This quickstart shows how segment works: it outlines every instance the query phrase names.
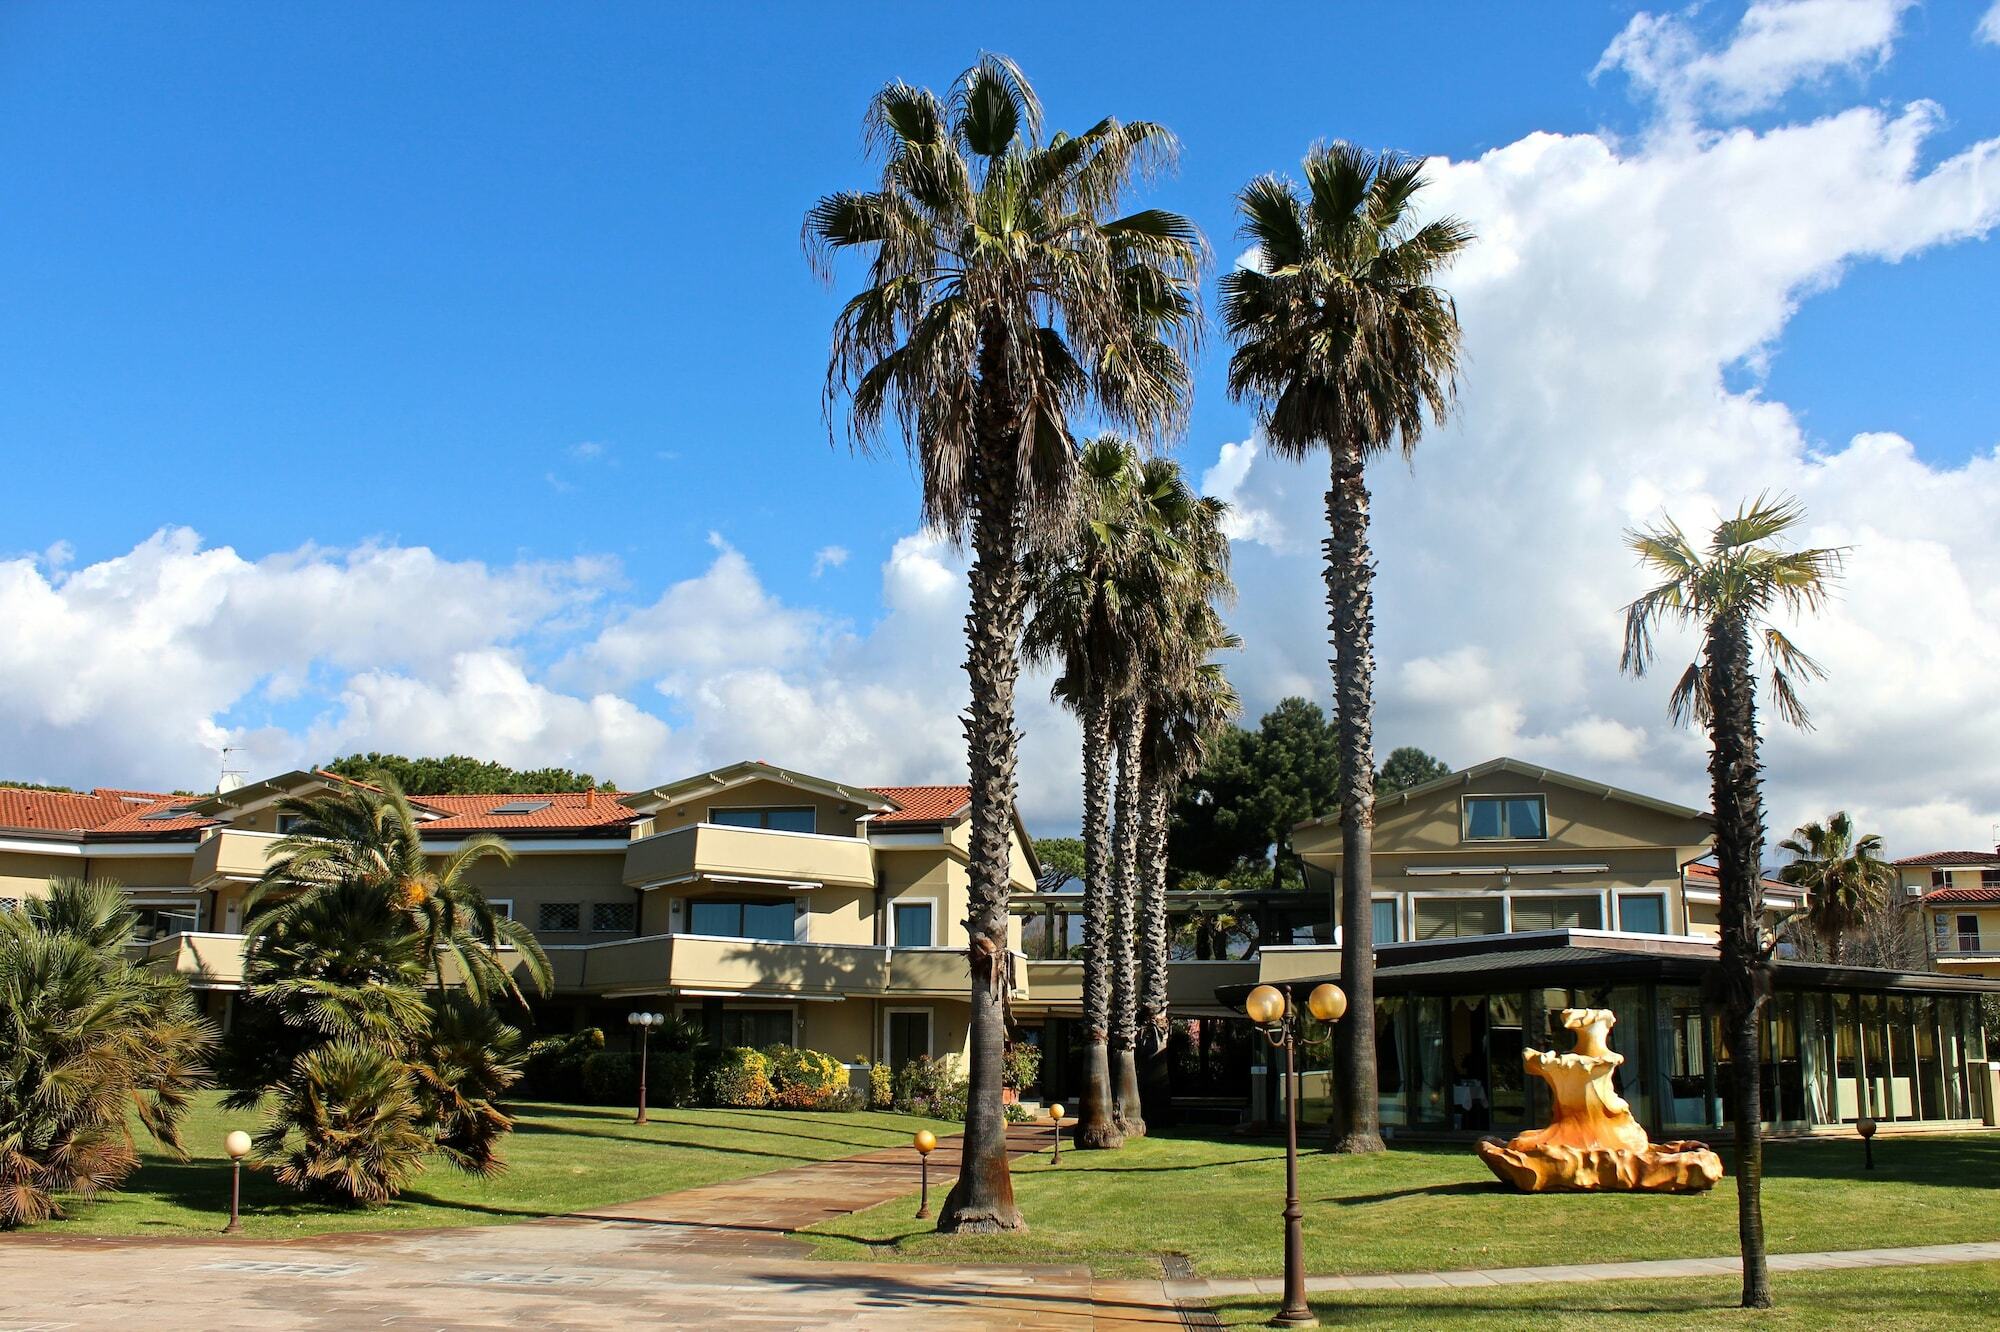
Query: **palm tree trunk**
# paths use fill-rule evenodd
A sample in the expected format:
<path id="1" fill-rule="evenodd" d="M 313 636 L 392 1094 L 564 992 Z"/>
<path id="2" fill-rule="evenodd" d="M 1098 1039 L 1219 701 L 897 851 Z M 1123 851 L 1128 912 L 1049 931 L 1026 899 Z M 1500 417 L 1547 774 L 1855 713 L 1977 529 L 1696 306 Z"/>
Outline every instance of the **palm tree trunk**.
<path id="1" fill-rule="evenodd" d="M 1168 811 L 1171 798 L 1168 781 L 1151 774 L 1142 781 L 1138 959 L 1139 978 L 1138 1047 L 1144 1120 L 1154 1128 L 1171 1122 L 1171 1091 L 1168 1047 L 1171 1030 L 1167 988 L 1166 851 Z"/>
<path id="2" fill-rule="evenodd" d="M 1074 1137 L 1077 1147 L 1091 1149 L 1119 1147 L 1123 1140 L 1114 1120 L 1108 1044 L 1111 978 L 1108 934 L 1110 901 L 1114 890 L 1110 880 L 1109 812 L 1112 744 L 1112 704 L 1101 691 L 1093 690 L 1083 703 L 1083 848 L 1085 861 L 1083 971 L 1084 1081 Z"/>
<path id="3" fill-rule="evenodd" d="M 1742 1306 L 1767 1309 L 1772 1303 L 1761 1206 L 1762 1175 L 1760 1009 L 1768 992 L 1768 962 L 1761 936 L 1761 861 L 1763 824 L 1750 638 L 1747 622 L 1739 614 L 1720 617 L 1710 625 L 1706 647 L 1711 729 L 1711 774 L 1720 885 L 1720 985 L 1725 1029 L 1731 1046 L 1739 1235 L 1743 1269 Z"/>
<path id="4" fill-rule="evenodd" d="M 1013 1196 L 1002 1105 L 1003 1061 L 1011 972 L 1008 913 L 1017 749 L 1014 702 L 1025 601 L 1021 564 L 1024 530 L 1019 477 L 1014 458 L 1020 418 L 1006 386 L 1004 337 L 989 329 L 981 350 L 982 383 L 978 440 L 969 471 L 973 510 L 966 662 L 970 699 L 965 720 L 970 787 L 967 926 L 970 980 L 969 1093 L 959 1175 L 940 1208 L 937 1229 L 942 1232 L 985 1232 L 1026 1228 Z"/>
<path id="5" fill-rule="evenodd" d="M 1372 918 L 1372 846 L 1374 783 L 1372 744 L 1372 587 L 1373 563 L 1368 541 L 1369 502 L 1362 453 L 1351 444 L 1333 449 L 1330 488 L 1326 496 L 1329 535 L 1325 543 L 1327 598 L 1334 655 L 1333 672 L 1340 771 L 1338 781 L 1342 836 L 1341 983 L 1348 1000 L 1347 1018 L 1335 1027 L 1336 1072 L 1330 1148 L 1346 1154 L 1383 1151 L 1379 1127 L 1375 1038 Z"/>
<path id="6" fill-rule="evenodd" d="M 1117 703 L 1117 780 L 1112 878 L 1114 891 L 1110 949 L 1112 989 L 1109 1043 L 1116 1123 L 1126 1137 L 1141 1137 L 1145 1132 L 1135 1054 L 1137 1023 L 1137 978 L 1135 964 L 1135 941 L 1140 818 L 1140 753 L 1144 719 L 1143 702 L 1129 697 Z"/>

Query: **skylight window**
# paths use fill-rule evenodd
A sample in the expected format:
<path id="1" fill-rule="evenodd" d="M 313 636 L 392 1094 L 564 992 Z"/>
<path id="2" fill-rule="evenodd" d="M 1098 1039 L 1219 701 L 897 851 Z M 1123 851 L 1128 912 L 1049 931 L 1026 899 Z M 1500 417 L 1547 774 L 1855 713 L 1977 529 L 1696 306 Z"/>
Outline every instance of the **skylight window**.
<path id="1" fill-rule="evenodd" d="M 139 821 L 166 821 L 180 819 L 195 812 L 188 808 L 169 808 L 145 813 L 138 815 Z"/>
<path id="2" fill-rule="evenodd" d="M 547 800 L 526 800 L 510 802 L 494 808 L 489 812 L 494 815 L 526 815 L 548 808 L 554 802 Z"/>

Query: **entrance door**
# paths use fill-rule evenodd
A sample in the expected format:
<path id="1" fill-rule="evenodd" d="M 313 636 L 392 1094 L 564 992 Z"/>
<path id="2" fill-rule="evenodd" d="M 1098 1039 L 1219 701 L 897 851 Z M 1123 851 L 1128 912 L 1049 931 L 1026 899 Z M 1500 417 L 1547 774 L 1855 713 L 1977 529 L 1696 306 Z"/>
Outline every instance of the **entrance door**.
<path id="1" fill-rule="evenodd" d="M 932 1055 L 930 1010 L 896 1010 L 888 1015 L 888 1043 L 889 1067 L 899 1073 L 911 1060 Z"/>

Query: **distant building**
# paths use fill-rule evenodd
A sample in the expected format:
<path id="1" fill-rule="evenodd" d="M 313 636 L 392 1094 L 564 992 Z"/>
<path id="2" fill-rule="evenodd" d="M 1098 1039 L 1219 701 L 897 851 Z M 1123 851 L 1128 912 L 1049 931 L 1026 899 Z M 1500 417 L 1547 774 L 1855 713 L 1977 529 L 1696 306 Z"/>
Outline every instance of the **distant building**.
<path id="1" fill-rule="evenodd" d="M 1949 974 L 2000 978 L 2000 851 L 1938 851 L 1894 861 L 1900 876 L 1903 899 L 1914 904 L 1925 918 L 1931 955 L 1938 969 Z"/>

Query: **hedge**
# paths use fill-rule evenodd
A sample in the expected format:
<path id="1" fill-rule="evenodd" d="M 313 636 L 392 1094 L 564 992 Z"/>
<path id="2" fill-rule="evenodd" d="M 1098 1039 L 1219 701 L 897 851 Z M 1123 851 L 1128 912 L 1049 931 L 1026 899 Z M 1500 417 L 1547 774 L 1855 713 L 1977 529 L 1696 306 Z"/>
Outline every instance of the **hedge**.
<path id="1" fill-rule="evenodd" d="M 582 1083 L 586 1099 L 593 1104 L 635 1104 L 638 1094 L 638 1057 L 628 1052 L 598 1051 L 583 1060 Z M 693 1106 L 696 1102 L 695 1063 L 692 1054 L 676 1051 L 651 1051 L 647 1060 L 647 1105 L 670 1108 Z"/>

